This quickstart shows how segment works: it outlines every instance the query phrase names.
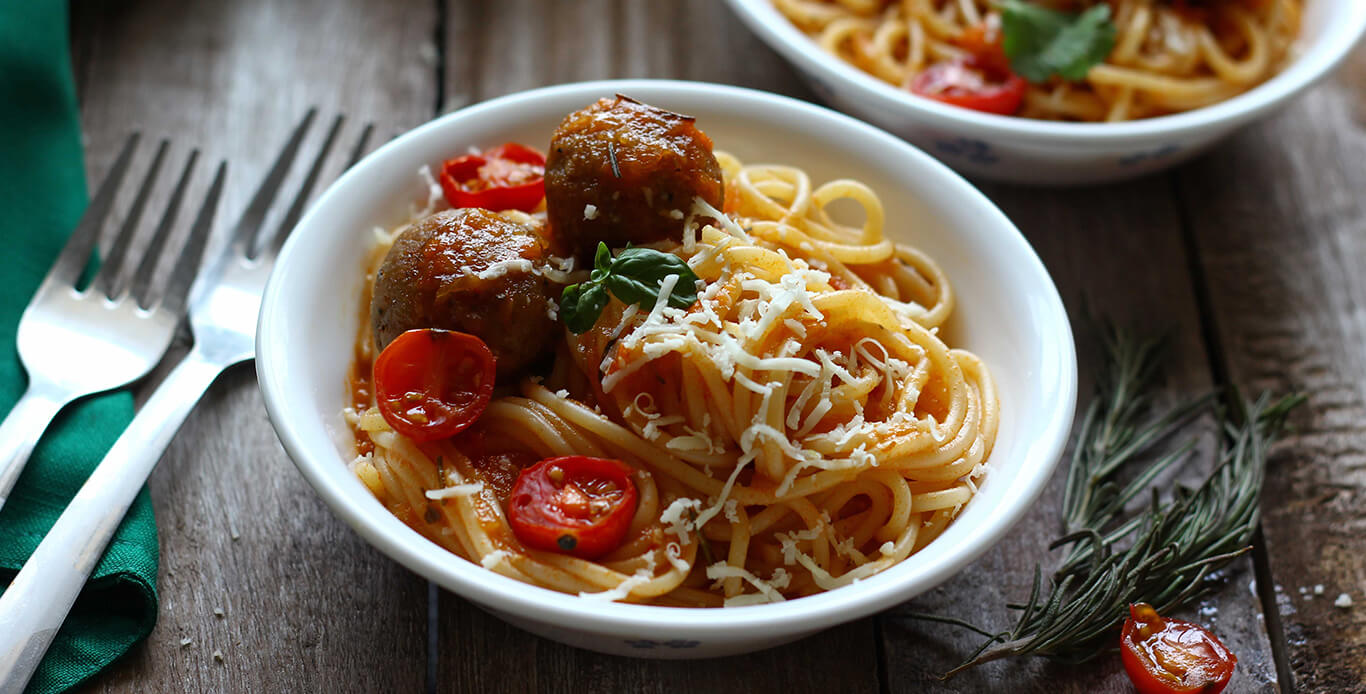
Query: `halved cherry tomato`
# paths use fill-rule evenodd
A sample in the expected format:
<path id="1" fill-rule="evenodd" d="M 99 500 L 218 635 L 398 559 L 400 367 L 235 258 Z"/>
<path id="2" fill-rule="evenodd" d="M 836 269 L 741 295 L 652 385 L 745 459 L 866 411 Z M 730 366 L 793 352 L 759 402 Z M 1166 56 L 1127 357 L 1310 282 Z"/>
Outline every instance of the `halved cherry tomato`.
<path id="1" fill-rule="evenodd" d="M 508 520 L 517 538 L 528 547 L 591 559 L 604 555 L 622 544 L 637 506 L 637 490 L 631 478 L 632 468 L 619 461 L 585 456 L 566 456 L 546 459 L 522 471 L 513 487 L 509 503 Z"/>
<path id="2" fill-rule="evenodd" d="M 478 154 L 471 154 L 448 160 L 443 163 L 439 178 L 447 201 L 455 208 L 476 207 L 498 211 L 512 209 L 531 212 L 544 197 L 544 181 L 545 157 L 537 151 L 516 143 L 507 143 Z"/>
<path id="3" fill-rule="evenodd" d="M 965 28 L 954 43 L 979 59 L 982 63 L 1002 72 L 1009 71 L 1009 61 L 1004 52 L 1003 43 L 1003 33 L 1000 15 L 992 12 L 983 21 Z"/>
<path id="4" fill-rule="evenodd" d="M 1121 637 L 1121 657 L 1130 679 L 1140 694 L 1218 694 L 1227 686 L 1238 660 L 1212 633 L 1199 625 L 1181 620 L 1162 617 L 1147 603 L 1130 604 L 1130 618 L 1125 621 Z"/>
<path id="5" fill-rule="evenodd" d="M 392 341 L 375 360 L 373 368 L 376 397 L 381 414 L 394 430 L 418 442 L 447 438 L 466 428 L 480 416 L 491 399 L 495 378 L 495 359 L 490 349 L 480 338 L 465 333 L 433 329 L 417 329 L 404 332 Z"/>
<path id="6" fill-rule="evenodd" d="M 911 91 L 916 94 L 956 106 L 996 114 L 1011 115 L 1018 111 L 1023 101 L 1027 86 L 1023 77 L 974 55 L 967 58 L 937 63 L 918 74 L 911 83 Z"/>

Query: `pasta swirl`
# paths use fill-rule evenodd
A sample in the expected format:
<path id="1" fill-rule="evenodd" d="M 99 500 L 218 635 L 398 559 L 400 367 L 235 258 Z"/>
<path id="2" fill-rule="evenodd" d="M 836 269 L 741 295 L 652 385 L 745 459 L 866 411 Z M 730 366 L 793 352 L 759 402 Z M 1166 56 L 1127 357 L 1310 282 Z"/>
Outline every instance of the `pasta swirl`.
<path id="1" fill-rule="evenodd" d="M 1292 55 L 1292 45 L 1300 30 L 1302 0 L 1216 0 L 1189 4 L 1164 0 L 1109 0 L 1116 29 L 1116 44 L 1105 62 L 1091 68 L 1082 82 L 1055 81 L 1029 86 L 1019 116 L 1039 119 L 1108 122 L 1125 121 L 1191 110 L 1226 100 L 1272 77 Z M 777 9 L 825 50 L 887 83 L 905 89 L 931 64 L 967 56 L 961 40 L 969 29 L 982 24 L 994 10 L 990 0 L 773 0 Z M 1063 9 L 1090 6 L 1096 2 L 1039 2 Z"/>
<path id="2" fill-rule="evenodd" d="M 730 606 L 777 601 L 837 588 L 900 563 L 939 535 L 975 493 L 994 443 L 1000 415 L 994 383 L 978 356 L 946 345 L 938 331 L 954 310 L 954 294 L 942 270 L 925 253 L 886 237 L 887 216 L 876 193 L 856 180 L 813 183 L 806 171 L 787 166 L 745 164 L 718 151 L 727 193 L 724 213 L 696 198 L 689 209 L 683 240 L 655 245 L 684 259 L 701 280 L 698 301 L 689 309 L 627 306 L 614 299 L 592 331 L 564 338 L 547 373 L 502 390 L 480 417 L 479 435 L 507 450 L 537 458 L 576 454 L 615 458 L 632 467 L 640 498 L 624 545 L 594 561 L 523 547 L 509 528 L 497 470 L 455 439 L 417 445 L 392 431 L 371 402 L 360 401 L 347 414 L 359 445 L 353 471 L 392 512 L 440 546 L 500 574 L 546 588 L 596 598 L 679 606 Z M 860 224 L 841 223 L 831 211 L 836 203 L 861 209 Z M 372 348 L 360 339 L 355 378 L 363 382 Z"/>

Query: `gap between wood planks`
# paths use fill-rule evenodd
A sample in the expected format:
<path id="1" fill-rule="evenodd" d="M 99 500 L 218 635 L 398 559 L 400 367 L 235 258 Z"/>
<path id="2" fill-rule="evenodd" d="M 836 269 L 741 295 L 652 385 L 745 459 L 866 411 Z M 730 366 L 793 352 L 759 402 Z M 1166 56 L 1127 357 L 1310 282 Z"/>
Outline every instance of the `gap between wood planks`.
<path id="1" fill-rule="evenodd" d="M 425 678 L 425 690 L 427 694 L 436 694 L 438 690 L 440 617 L 440 586 L 428 580 L 427 601 L 427 638 Z M 447 27 L 447 10 L 445 0 L 431 0 L 435 13 L 435 19 L 432 37 L 436 52 L 434 72 L 435 80 L 435 98 L 431 108 L 433 117 L 440 117 L 446 97 L 446 89 L 445 85 L 447 48 L 446 33 Z"/>
<path id="2" fill-rule="evenodd" d="M 1211 376 L 1216 388 L 1227 394 L 1234 393 L 1226 351 L 1220 336 L 1209 288 L 1208 279 L 1200 261 L 1201 251 L 1187 210 L 1189 201 L 1184 194 L 1177 179 L 1177 173 L 1164 174 L 1174 201 L 1195 299 L 1197 313 Z M 1265 621 L 1267 636 L 1270 643 L 1279 689 L 1285 694 L 1292 694 L 1295 690 L 1294 676 L 1283 622 L 1276 602 L 1274 578 L 1272 574 L 1260 519 L 1252 539 L 1252 559 L 1257 595 Z"/>

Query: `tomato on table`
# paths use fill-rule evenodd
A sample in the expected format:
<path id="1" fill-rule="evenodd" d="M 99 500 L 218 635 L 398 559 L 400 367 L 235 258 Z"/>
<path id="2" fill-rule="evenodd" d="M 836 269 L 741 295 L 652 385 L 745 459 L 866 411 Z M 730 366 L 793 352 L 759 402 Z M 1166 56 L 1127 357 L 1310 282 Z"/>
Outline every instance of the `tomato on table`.
<path id="1" fill-rule="evenodd" d="M 916 76 L 910 86 L 912 93 L 952 105 L 993 114 L 1012 115 L 1018 111 L 1023 102 L 1027 86 L 1024 79 L 1007 68 L 975 55 L 966 58 L 936 63 L 928 67 Z"/>
<path id="2" fill-rule="evenodd" d="M 585 456 L 565 456 L 546 459 L 522 471 L 512 489 L 508 511 L 508 520 L 517 538 L 530 548 L 561 553 L 592 560 L 621 546 L 637 507 L 637 490 L 631 478 L 632 468 L 619 461 Z"/>
<path id="3" fill-rule="evenodd" d="M 544 196 L 545 157 L 538 151 L 516 143 L 507 143 L 478 154 L 470 154 L 445 161 L 441 168 L 439 179 L 447 201 L 455 208 L 475 207 L 498 211 L 513 209 L 529 212 L 536 208 Z"/>
<path id="4" fill-rule="evenodd" d="M 495 359 L 490 349 L 480 338 L 465 333 L 434 329 L 417 329 L 404 332 L 387 345 L 374 362 L 373 369 L 376 398 L 380 412 L 394 430 L 418 442 L 448 438 L 469 426 L 480 416 L 491 400 L 495 378 Z"/>
<path id="5" fill-rule="evenodd" d="M 1160 617 L 1151 605 L 1144 603 L 1130 605 L 1130 617 L 1125 621 L 1121 636 L 1121 655 L 1126 671 L 1139 694 L 1219 694 L 1228 685 L 1238 659 L 1210 632 L 1197 624 L 1177 619 Z"/>

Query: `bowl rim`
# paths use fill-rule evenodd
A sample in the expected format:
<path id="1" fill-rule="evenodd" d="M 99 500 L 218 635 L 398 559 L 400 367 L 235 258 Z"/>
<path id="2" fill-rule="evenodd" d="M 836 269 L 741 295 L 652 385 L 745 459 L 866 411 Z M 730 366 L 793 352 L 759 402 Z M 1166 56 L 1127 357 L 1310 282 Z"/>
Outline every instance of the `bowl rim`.
<path id="1" fill-rule="evenodd" d="M 1045 487 L 1069 440 L 1077 398 L 1077 361 L 1070 323 L 1055 283 L 1027 240 L 994 203 L 951 169 L 899 138 L 842 113 L 796 99 L 750 89 L 708 83 L 668 80 L 630 79 L 571 83 L 514 93 L 469 106 L 412 129 L 377 149 L 335 181 L 301 219 L 295 229 L 308 228 L 372 166 L 406 146 L 466 121 L 530 102 L 579 95 L 581 99 L 621 92 L 678 100 L 694 97 L 710 103 L 740 103 L 763 110 L 784 110 L 892 149 L 934 172 L 938 183 L 981 210 L 982 223 L 1000 226 L 1007 232 L 1003 241 L 1018 245 L 1019 261 L 1044 280 L 1040 289 L 1050 331 L 1041 370 L 1060 379 L 1048 389 L 1057 398 L 1043 428 L 1021 452 L 1021 471 L 1015 494 L 983 520 L 981 532 L 961 548 L 952 549 L 941 564 L 918 581 L 878 580 L 885 572 L 853 585 L 788 602 L 720 609 L 678 608 L 589 600 L 509 579 L 438 547 L 387 512 L 383 518 L 349 502 L 336 471 L 347 466 L 332 444 L 323 452 L 316 451 L 290 426 L 286 400 L 290 378 L 270 347 L 287 322 L 287 300 L 280 287 L 294 256 L 303 254 L 299 233 L 292 233 L 282 249 L 264 293 L 258 327 L 256 369 L 267 412 L 287 453 L 313 488 L 339 516 L 370 544 L 411 570 L 479 604 L 537 621 L 566 625 L 575 630 L 605 635 L 669 627 L 671 634 L 706 638 L 809 633 L 886 609 L 945 581 L 996 544 L 1022 517 Z"/>
<path id="2" fill-rule="evenodd" d="M 1220 102 L 1181 113 L 1115 123 L 1056 122 L 978 112 L 922 98 L 888 84 L 829 53 L 777 11 L 771 0 L 726 0 L 733 10 L 768 46 L 809 77 L 815 76 L 826 85 L 843 84 L 887 113 L 905 112 L 907 119 L 921 125 L 991 137 L 1007 138 L 1014 142 L 1047 145 L 1123 144 L 1128 141 L 1147 143 L 1190 131 L 1245 123 L 1264 115 L 1330 73 L 1348 54 L 1366 32 L 1366 3 L 1349 0 L 1305 0 L 1309 2 L 1327 2 L 1330 13 L 1323 38 L 1308 46 L 1295 45 L 1301 49 L 1298 55 L 1272 78 L 1240 94 Z M 839 97 L 840 88 L 830 87 Z"/>

